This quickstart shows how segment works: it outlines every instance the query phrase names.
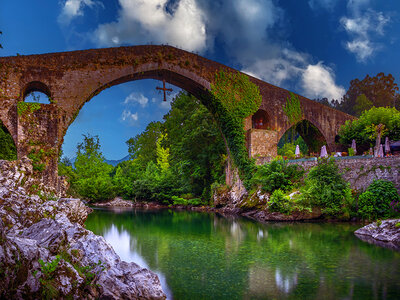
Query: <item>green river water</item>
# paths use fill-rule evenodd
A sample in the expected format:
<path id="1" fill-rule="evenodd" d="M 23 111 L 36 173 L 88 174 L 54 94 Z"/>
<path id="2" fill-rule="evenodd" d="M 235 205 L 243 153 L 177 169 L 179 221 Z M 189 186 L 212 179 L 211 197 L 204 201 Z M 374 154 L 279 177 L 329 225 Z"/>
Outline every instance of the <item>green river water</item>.
<path id="1" fill-rule="evenodd" d="M 277 223 L 263 224 L 240 218 L 225 218 L 216 214 L 166 210 L 151 211 L 139 210 L 95 210 L 86 221 L 86 228 L 99 235 L 103 235 L 123 260 L 132 261 L 157 273 L 169 299 L 400 299 L 400 253 L 365 243 L 356 238 L 353 233 L 361 225 L 321 223 Z"/>

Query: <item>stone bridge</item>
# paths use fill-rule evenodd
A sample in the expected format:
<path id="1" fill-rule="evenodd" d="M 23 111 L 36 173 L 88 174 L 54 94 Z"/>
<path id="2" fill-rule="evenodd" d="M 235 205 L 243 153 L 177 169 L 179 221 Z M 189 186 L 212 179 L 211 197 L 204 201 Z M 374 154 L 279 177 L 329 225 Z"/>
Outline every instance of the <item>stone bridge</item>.
<path id="1" fill-rule="evenodd" d="M 236 71 L 226 66 L 192 53 L 169 46 L 148 46 L 137 46 L 99 49 L 25 56 L 0 57 L 0 118 L 12 136 L 16 145 L 19 157 L 29 154 L 36 162 L 36 170 L 44 169 L 49 184 L 55 184 L 58 152 L 62 145 L 65 133 L 85 103 L 106 88 L 129 81 L 144 79 L 164 80 L 189 92 L 199 99 L 203 99 L 209 96 L 210 85 L 214 79 L 215 72 L 221 69 L 228 71 Z M 244 127 L 247 133 L 246 139 L 250 156 L 276 156 L 277 142 L 291 126 L 282 108 L 289 95 L 288 91 L 250 76 L 251 81 L 258 85 L 262 96 L 262 101 L 259 111 L 245 120 Z M 313 151 L 323 144 L 327 145 L 328 151 L 336 150 L 335 140 L 339 127 L 352 117 L 346 114 L 300 96 L 304 120 L 298 124 L 294 125 Z M 25 97 L 32 91 L 44 92 L 50 99 L 51 104 L 26 104 Z"/>

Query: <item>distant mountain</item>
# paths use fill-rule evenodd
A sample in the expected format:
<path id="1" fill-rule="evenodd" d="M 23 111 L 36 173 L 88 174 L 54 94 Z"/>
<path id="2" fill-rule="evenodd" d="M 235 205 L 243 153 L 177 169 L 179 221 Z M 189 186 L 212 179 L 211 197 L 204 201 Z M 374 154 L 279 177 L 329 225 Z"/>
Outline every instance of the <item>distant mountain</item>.
<path id="1" fill-rule="evenodd" d="M 129 154 L 127 155 L 126 156 L 119 160 L 109 160 L 105 159 L 105 161 L 106 163 L 111 165 L 115 167 L 115 166 L 124 161 L 129 160 Z M 75 157 L 71 159 L 70 160 L 73 166 L 74 162 L 75 164 L 76 157 Z"/>
<path id="2" fill-rule="evenodd" d="M 119 160 L 107 160 L 106 158 L 105 162 L 115 167 L 115 166 L 124 161 L 129 160 L 129 154 L 127 155 L 126 156 Z"/>

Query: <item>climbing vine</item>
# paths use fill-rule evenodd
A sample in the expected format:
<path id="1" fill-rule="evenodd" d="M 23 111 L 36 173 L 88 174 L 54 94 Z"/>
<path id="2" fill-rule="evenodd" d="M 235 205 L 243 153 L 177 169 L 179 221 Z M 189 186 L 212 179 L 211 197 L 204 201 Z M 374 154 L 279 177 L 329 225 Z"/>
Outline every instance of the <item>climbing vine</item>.
<path id="1" fill-rule="evenodd" d="M 211 93 L 214 98 L 208 106 L 213 113 L 219 123 L 221 130 L 224 135 L 234 162 L 240 172 L 239 174 L 247 189 L 250 185 L 250 180 L 252 176 L 255 165 L 253 160 L 249 159 L 245 142 L 244 119 L 256 112 L 261 104 L 261 97 L 258 86 L 251 82 L 247 76 L 238 72 L 226 72 L 221 70 L 215 74 L 214 82 L 211 85 Z"/>
<path id="2" fill-rule="evenodd" d="M 286 103 L 283 107 L 283 110 L 285 114 L 288 118 L 290 124 L 293 125 L 301 121 L 303 117 L 303 114 L 300 101 L 298 97 L 298 96 L 291 92 L 290 93 L 290 99 L 288 96 L 287 99 Z"/>
<path id="3" fill-rule="evenodd" d="M 18 116 L 21 116 L 26 114 L 27 113 L 32 113 L 40 109 L 41 108 L 41 104 L 40 103 L 36 103 L 24 102 L 20 101 L 17 105 L 17 110 Z"/>

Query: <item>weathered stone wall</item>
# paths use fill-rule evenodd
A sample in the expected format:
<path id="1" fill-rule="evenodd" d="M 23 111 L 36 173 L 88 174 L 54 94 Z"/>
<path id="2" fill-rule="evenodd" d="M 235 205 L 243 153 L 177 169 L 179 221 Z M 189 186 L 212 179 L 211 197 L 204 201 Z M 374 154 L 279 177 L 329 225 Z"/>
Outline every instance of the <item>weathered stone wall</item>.
<path id="1" fill-rule="evenodd" d="M 395 187 L 400 191 L 400 156 L 392 156 L 394 157 L 380 158 L 372 158 L 338 159 L 336 161 L 346 181 L 348 181 L 353 189 L 363 191 L 371 184 L 374 179 L 381 179 L 388 180 L 394 183 Z M 304 161 L 306 162 L 296 163 L 304 167 L 306 171 L 310 170 L 313 166 L 317 165 L 317 161 Z"/>
<path id="2" fill-rule="evenodd" d="M 277 145 L 278 141 L 277 138 L 277 131 L 258 129 L 249 129 L 247 132 L 247 142 L 249 154 L 248 156 L 252 158 L 256 156 L 265 157 L 275 157 L 277 154 Z"/>

